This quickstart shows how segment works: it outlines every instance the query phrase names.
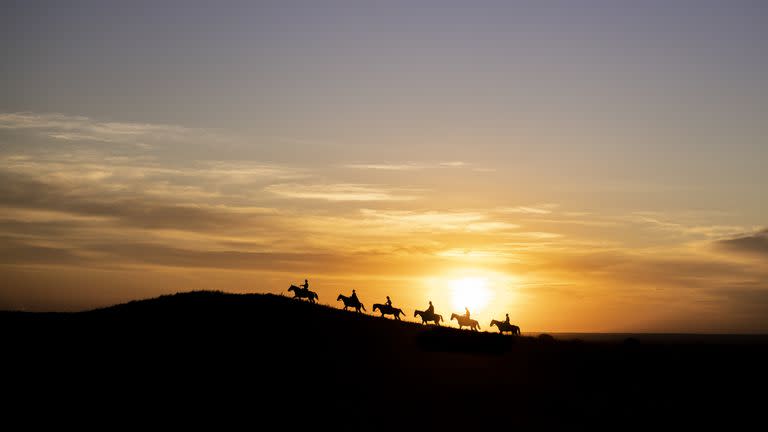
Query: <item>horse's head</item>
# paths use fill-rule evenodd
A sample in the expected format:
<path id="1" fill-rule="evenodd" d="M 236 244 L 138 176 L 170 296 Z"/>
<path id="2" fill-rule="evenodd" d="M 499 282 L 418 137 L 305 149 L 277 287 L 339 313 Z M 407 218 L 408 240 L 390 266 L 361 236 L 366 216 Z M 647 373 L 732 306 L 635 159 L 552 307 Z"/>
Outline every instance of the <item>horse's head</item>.
<path id="1" fill-rule="evenodd" d="M 343 300 L 343 297 L 340 293 L 338 297 L 337 296 L 337 301 L 342 300 Z"/>
<path id="2" fill-rule="evenodd" d="M 414 312 L 414 318 L 417 317 L 420 311 L 416 310 Z"/>
<path id="3" fill-rule="evenodd" d="M 495 325 L 499 326 L 498 325 L 498 321 L 494 320 L 492 320 L 489 325 L 489 327 L 491 327 Z"/>
<path id="4" fill-rule="evenodd" d="M 373 310 L 374 312 L 382 305 L 378 304 L 374 304 L 373 306 Z"/>
<path id="5" fill-rule="evenodd" d="M 294 291 L 298 288 L 297 287 L 293 285 L 291 285 L 288 290 L 289 292 Z"/>
<path id="6" fill-rule="evenodd" d="M 459 320 L 457 319 L 457 315 L 456 313 L 452 313 L 451 318 L 451 320 L 455 319 Z"/>

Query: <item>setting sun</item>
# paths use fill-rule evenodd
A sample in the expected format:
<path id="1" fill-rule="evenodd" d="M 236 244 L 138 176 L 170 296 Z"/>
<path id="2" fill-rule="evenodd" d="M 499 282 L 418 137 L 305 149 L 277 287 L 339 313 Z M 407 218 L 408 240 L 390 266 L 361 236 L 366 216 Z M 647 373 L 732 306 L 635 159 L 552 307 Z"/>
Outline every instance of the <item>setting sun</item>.
<path id="1" fill-rule="evenodd" d="M 492 294 L 488 287 L 487 279 L 478 277 L 467 277 L 459 279 L 454 279 L 449 282 L 452 293 L 452 299 L 454 308 L 458 310 L 464 310 L 465 307 L 470 309 L 473 312 L 483 310 L 487 305 L 492 296 Z"/>

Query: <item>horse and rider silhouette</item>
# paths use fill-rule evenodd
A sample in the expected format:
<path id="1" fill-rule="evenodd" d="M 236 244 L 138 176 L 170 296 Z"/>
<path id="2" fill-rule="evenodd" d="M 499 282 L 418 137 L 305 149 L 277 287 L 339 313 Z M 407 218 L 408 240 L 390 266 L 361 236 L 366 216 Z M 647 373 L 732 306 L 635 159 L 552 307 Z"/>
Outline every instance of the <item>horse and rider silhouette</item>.
<path id="1" fill-rule="evenodd" d="M 291 284 L 287 291 L 294 293 L 294 299 L 305 299 L 314 304 L 319 298 L 317 293 L 309 290 L 309 284 L 306 278 L 303 284 L 297 286 Z M 400 316 L 406 316 L 402 309 L 393 307 L 390 297 L 388 295 L 384 304 L 377 303 L 373 305 L 373 312 L 379 311 L 382 317 L 389 315 L 393 315 L 394 319 L 401 320 Z M 443 319 L 442 315 L 435 313 L 433 304 L 429 300 L 429 306 L 425 311 L 414 310 L 414 318 L 420 317 L 423 325 L 431 322 L 438 326 Z M 466 327 L 472 330 L 476 331 L 480 330 L 480 326 L 477 320 L 471 319 L 469 309 L 465 307 L 465 314 L 452 313 L 451 317 L 451 321 L 455 319 L 459 325 L 459 329 Z M 363 310 L 367 312 L 366 308 L 358 298 L 355 290 L 353 288 L 351 297 L 346 296 L 342 294 L 338 294 L 337 301 L 343 301 L 345 311 L 350 307 L 359 313 Z M 521 334 L 520 329 L 517 325 L 511 324 L 509 318 L 507 313 L 505 321 L 491 320 L 490 327 L 496 326 L 500 334 L 507 332 L 518 337 Z"/>
<path id="2" fill-rule="evenodd" d="M 386 296 L 387 300 L 385 304 L 377 304 L 379 303 L 373 305 L 373 312 L 379 311 L 382 317 L 386 315 L 393 315 L 396 320 L 400 320 L 400 315 L 406 316 L 401 309 L 393 307 L 389 296 Z"/>
<path id="3" fill-rule="evenodd" d="M 341 300 L 344 305 L 344 310 L 348 310 L 349 307 L 355 308 L 356 312 L 360 313 L 361 309 L 367 312 L 364 305 L 360 302 L 358 298 L 354 289 L 353 288 L 352 295 L 348 297 L 342 294 L 338 294 L 337 301 Z"/>
<path id="4" fill-rule="evenodd" d="M 513 335 L 520 336 L 520 328 L 516 325 L 511 324 L 509 320 L 509 314 L 506 314 L 506 319 L 503 321 L 492 320 L 489 327 L 497 326 L 500 334 L 502 334 L 506 331 L 508 331 Z"/>
<path id="5" fill-rule="evenodd" d="M 307 279 L 305 279 L 304 284 L 298 286 L 292 285 L 288 288 L 288 292 L 294 292 L 294 299 L 300 299 L 304 298 L 308 299 L 310 303 L 315 303 L 319 298 L 317 293 L 309 290 L 309 284 Z"/>
<path id="6" fill-rule="evenodd" d="M 415 310 L 414 314 L 414 318 L 420 316 L 422 320 L 422 324 L 425 324 L 429 322 L 434 322 L 434 324 L 439 326 L 440 321 L 444 321 L 442 315 L 434 313 L 434 307 L 431 301 L 429 301 L 429 307 L 425 311 Z"/>
<path id="7" fill-rule="evenodd" d="M 470 318 L 470 313 L 468 309 L 469 308 L 465 308 L 465 314 L 461 315 L 456 313 L 452 313 L 451 320 L 456 319 L 458 323 L 460 329 L 466 326 L 475 331 L 479 330 L 480 328 L 478 321 Z"/>

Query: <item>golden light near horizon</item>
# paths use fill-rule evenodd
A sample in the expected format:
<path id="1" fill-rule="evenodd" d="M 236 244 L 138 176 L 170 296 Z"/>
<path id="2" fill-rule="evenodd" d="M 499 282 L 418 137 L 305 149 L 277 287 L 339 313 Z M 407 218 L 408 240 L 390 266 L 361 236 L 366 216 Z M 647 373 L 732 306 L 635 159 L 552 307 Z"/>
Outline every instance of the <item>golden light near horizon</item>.
<path id="1" fill-rule="evenodd" d="M 492 293 L 488 286 L 488 282 L 486 278 L 478 277 L 465 277 L 458 279 L 453 279 L 449 281 L 453 305 L 455 309 L 462 311 L 466 308 L 469 308 L 471 312 L 478 312 L 484 310 L 492 297 Z"/>

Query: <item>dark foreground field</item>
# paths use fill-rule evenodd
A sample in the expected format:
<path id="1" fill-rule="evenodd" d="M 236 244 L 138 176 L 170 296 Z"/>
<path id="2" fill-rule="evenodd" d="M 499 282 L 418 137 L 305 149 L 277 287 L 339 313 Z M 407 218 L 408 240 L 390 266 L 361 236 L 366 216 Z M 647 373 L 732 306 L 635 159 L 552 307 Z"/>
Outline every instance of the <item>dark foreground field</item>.
<path id="1" fill-rule="evenodd" d="M 657 341 L 585 342 L 508 336 L 424 327 L 312 305 L 273 295 L 240 295 L 196 291 L 76 314 L 1 313 L 4 421 L 21 420 L 28 430 L 40 422 L 83 426 L 91 424 L 108 429 L 129 426 L 151 429 L 208 426 L 256 430 L 281 430 L 293 427 L 386 430 L 558 430 L 702 428 L 716 424 L 739 430 L 764 424 L 768 346 L 759 340 L 728 343 L 661 343 Z"/>

